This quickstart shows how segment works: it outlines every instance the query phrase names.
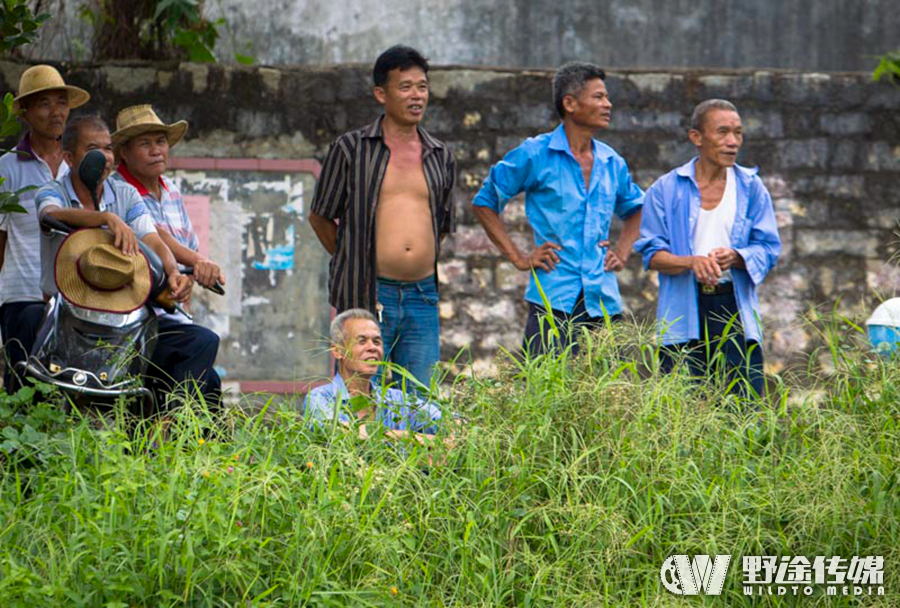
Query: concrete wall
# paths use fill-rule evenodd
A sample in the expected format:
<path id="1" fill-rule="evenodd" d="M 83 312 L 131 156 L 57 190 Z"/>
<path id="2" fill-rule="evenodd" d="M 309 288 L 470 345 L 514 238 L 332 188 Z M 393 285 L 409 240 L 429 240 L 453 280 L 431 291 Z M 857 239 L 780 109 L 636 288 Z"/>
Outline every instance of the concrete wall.
<path id="1" fill-rule="evenodd" d="M 124 105 L 151 101 L 167 119 L 186 118 L 192 123 L 187 138 L 176 150 L 191 161 L 177 174 L 188 194 L 208 197 L 210 255 L 229 264 L 229 297 L 218 304 L 205 296 L 201 318 L 223 333 L 222 362 L 230 379 L 294 381 L 328 373 L 321 338 L 326 332 L 328 310 L 324 304 L 326 259 L 309 230 L 304 215 L 314 183 L 314 166 L 337 134 L 375 119 L 378 109 L 368 92 L 366 67 L 269 69 L 189 64 L 172 65 L 118 64 L 62 66 L 67 79 L 93 92 L 91 107 L 110 119 Z M 693 155 L 684 134 L 689 111 L 697 101 L 713 96 L 730 98 L 740 109 L 748 132 L 740 163 L 758 166 L 774 198 L 785 249 L 781 264 L 760 290 L 770 363 L 776 370 L 796 352 L 811 349 L 816 341 L 799 322 L 813 303 L 830 306 L 840 298 L 841 310 L 854 311 L 896 291 L 900 272 L 888 261 L 896 250 L 894 229 L 900 216 L 900 88 L 872 83 L 868 74 L 808 74 L 772 71 L 622 71 L 611 72 L 607 83 L 615 106 L 612 129 L 601 136 L 627 158 L 638 181 L 645 187 L 665 171 Z M 552 128 L 556 122 L 549 101 L 550 72 L 439 67 L 431 72 L 432 98 L 425 125 L 454 148 L 460 167 L 457 202 L 459 230 L 448 242 L 440 262 L 443 357 L 448 359 L 465 347 L 477 369 L 489 369 L 499 346 L 514 348 L 520 343 L 524 311 L 522 296 L 527 277 L 498 256 L 468 208 L 491 164 L 526 137 Z M 620 277 L 625 303 L 638 318 L 652 318 L 655 295 L 655 276 L 641 271 L 636 255 Z M 526 245 L 530 240 L 521 199 L 510 204 L 505 215 L 517 240 Z M 0 62 L 0 91 L 11 90 L 25 65 Z M 258 159 L 293 160 L 295 164 L 246 165 Z"/>
<path id="2" fill-rule="evenodd" d="M 314 64 L 352 62 L 371 63 L 380 51 L 399 41 L 417 46 L 437 63 L 494 66 L 553 67 L 572 59 L 592 60 L 613 68 L 655 67 L 784 68 L 814 71 L 869 70 L 875 65 L 872 56 L 897 48 L 900 13 L 890 0 L 603 0 L 398 0 L 383 2 L 377 0 L 249 2 L 245 0 L 206 0 L 205 13 L 212 19 L 224 16 L 230 27 L 223 29 L 218 51 L 223 61 L 233 61 L 233 50 L 255 56 L 260 64 Z M 56 15 L 30 57 L 73 60 L 89 58 L 90 26 L 76 15 L 82 2 L 52 1 L 43 5 Z"/>

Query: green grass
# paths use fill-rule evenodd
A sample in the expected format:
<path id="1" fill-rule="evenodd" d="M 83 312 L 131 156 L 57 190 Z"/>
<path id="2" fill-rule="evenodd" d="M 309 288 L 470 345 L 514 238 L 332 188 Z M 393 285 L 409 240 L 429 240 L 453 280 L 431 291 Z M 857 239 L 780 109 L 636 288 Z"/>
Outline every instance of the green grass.
<path id="1" fill-rule="evenodd" d="M 897 484 L 900 459 L 900 365 L 867 354 L 857 333 L 839 319 L 822 328 L 823 349 L 833 360 L 834 372 L 816 377 L 805 371 L 781 378 L 765 403 L 739 403 L 724 395 L 722 380 L 699 385 L 680 375 L 659 375 L 648 331 L 627 323 L 585 338 L 583 353 L 518 362 L 501 356 L 498 378 L 458 378 L 447 391 L 446 405 L 469 419 L 465 431 L 443 466 L 427 468 L 422 448 L 361 441 L 334 430 L 312 432 L 298 416 L 295 402 L 271 400 L 263 412 L 245 413 L 236 407 L 214 417 L 198 405 L 178 412 L 163 442 L 156 423 L 129 424 L 122 414 L 104 425 L 74 416 L 62 417 L 43 405 L 26 414 L 10 397 L 1 410 L 0 482 L 0 606 L 763 606 L 900 605 L 900 501 Z M 886 597 L 744 597 L 741 590 L 742 555 L 883 555 Z M 722 597 L 677 597 L 666 592 L 658 578 L 664 558 L 675 553 L 731 554 L 733 558 Z"/>

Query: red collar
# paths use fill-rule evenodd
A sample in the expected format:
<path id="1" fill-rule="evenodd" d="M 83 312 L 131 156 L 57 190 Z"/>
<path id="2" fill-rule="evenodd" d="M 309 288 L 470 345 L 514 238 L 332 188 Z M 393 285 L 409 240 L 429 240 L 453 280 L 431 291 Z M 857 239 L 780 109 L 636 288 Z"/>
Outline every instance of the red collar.
<path id="1" fill-rule="evenodd" d="M 120 162 L 117 168 L 117 172 L 122 176 L 125 181 L 135 187 L 142 197 L 150 195 L 150 193 L 147 189 L 128 169 L 124 162 Z M 168 192 L 168 188 L 160 175 L 159 180 L 160 187 Z"/>

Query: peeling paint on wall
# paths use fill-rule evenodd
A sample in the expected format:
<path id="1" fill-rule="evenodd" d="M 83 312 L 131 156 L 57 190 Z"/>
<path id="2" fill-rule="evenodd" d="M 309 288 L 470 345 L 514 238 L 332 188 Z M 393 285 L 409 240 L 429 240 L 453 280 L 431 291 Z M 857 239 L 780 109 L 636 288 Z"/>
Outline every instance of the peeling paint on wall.
<path id="1" fill-rule="evenodd" d="M 243 170 L 240 159 L 229 159 L 229 168 L 204 171 L 179 170 L 172 172 L 186 198 L 206 203 L 192 208 L 192 221 L 197 211 L 206 213 L 209 257 L 219 263 L 226 275 L 225 298 L 200 290 L 195 291 L 193 309 L 197 322 L 215 331 L 222 339 L 217 363 L 234 381 L 261 380 L 281 382 L 307 381 L 327 376 L 329 372 L 327 349 L 323 348 L 322 337 L 326 335 L 330 314 L 326 291 L 328 258 L 306 221 L 304 193 L 312 190 L 316 178 L 309 172 Z M 202 227 L 204 220 L 201 214 L 196 222 Z"/>
<path id="2" fill-rule="evenodd" d="M 269 248 L 265 254 L 265 260 L 262 262 L 253 262 L 253 267 L 258 270 L 272 270 L 281 271 L 294 269 L 294 225 L 289 226 L 285 235 L 286 244 Z"/>

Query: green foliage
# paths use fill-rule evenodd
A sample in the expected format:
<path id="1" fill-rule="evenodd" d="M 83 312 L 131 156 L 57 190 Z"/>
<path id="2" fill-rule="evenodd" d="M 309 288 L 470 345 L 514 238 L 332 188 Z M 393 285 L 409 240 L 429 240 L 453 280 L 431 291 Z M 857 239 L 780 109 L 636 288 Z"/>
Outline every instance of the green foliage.
<path id="1" fill-rule="evenodd" d="M 0 139 L 9 138 L 19 133 L 21 126 L 16 119 L 16 114 L 13 108 L 13 102 L 14 96 L 10 93 L 6 93 L 3 98 L 0 104 Z M 20 195 L 25 192 L 34 189 L 32 185 L 18 190 L 14 192 L 8 192 L 4 191 L 0 192 L 0 214 L 13 212 L 22 213 L 26 213 L 26 210 L 18 203 Z M 6 179 L 0 175 L 0 183 L 1 185 Z M 0 150 L 0 153 L 5 153 L 7 150 Z"/>
<path id="2" fill-rule="evenodd" d="M 208 21 L 201 15 L 203 0 L 97 0 L 85 2 L 80 8 L 80 15 L 94 25 L 95 33 L 93 44 L 95 59 L 184 59 L 201 62 L 215 62 L 214 48 L 220 37 L 220 28 L 228 26 L 224 20 Z M 236 55 L 236 60 L 242 63 L 252 63 L 253 59 L 245 55 Z"/>
<path id="3" fill-rule="evenodd" d="M 60 453 L 59 446 L 61 441 L 65 436 L 65 416 L 56 405 L 44 402 L 31 406 L 35 398 L 49 395 L 53 391 L 46 385 L 21 387 L 15 395 L 0 394 L 0 460 L 5 458 L 17 463 L 47 462 L 55 455 Z"/>
<path id="4" fill-rule="evenodd" d="M 42 23 L 51 17 L 47 12 L 35 16 L 32 11 L 27 5 L 26 0 L 0 0 L 0 54 L 6 53 L 20 46 L 33 42 Z"/>
<path id="5" fill-rule="evenodd" d="M 873 74 L 873 80 L 879 81 L 884 77 L 889 77 L 894 84 L 900 83 L 900 49 L 886 54 L 880 57 L 880 61 Z"/>
<path id="6" fill-rule="evenodd" d="M 271 399 L 264 407 L 213 414 L 198 403 L 174 413 L 170 424 L 128 421 L 120 410 L 110 422 L 71 417 L 61 438 L 37 420 L 29 426 L 48 435 L 42 464 L 9 458 L 0 462 L 0 604 L 5 606 L 696 606 L 874 605 L 873 598 L 742 596 L 741 555 L 884 555 L 884 586 L 889 595 L 900 586 L 900 366 L 872 356 L 849 320 L 823 315 L 809 331 L 820 337 L 835 369 L 827 374 L 784 377 L 766 401 L 741 402 L 727 395 L 724 377 L 699 384 L 680 374 L 661 375 L 649 329 L 623 323 L 583 337 L 582 354 L 499 360 L 498 377 L 458 379 L 444 408 L 462 413 L 467 421 L 454 449 L 363 440 L 334 426 L 312 430 L 294 402 Z M 662 561 L 673 553 L 726 553 L 735 556 L 721 597 L 680 598 L 666 594 L 658 579 Z"/>

